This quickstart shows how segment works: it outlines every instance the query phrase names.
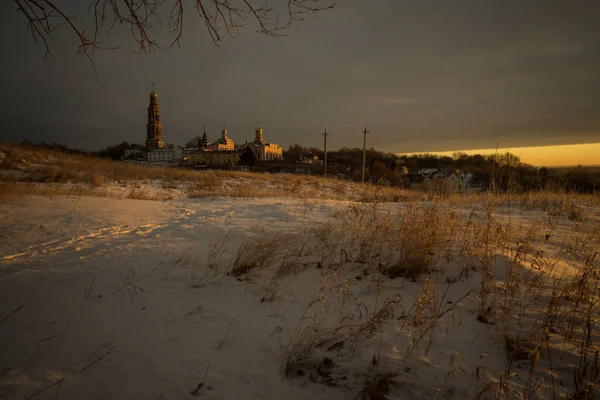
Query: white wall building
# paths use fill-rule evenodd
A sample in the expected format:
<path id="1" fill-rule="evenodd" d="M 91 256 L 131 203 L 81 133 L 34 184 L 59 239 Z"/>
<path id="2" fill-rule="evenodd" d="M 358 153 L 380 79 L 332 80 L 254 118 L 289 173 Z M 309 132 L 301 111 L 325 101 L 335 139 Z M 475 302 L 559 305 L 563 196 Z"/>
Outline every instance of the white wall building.
<path id="1" fill-rule="evenodd" d="M 160 162 L 173 163 L 181 161 L 183 158 L 183 149 L 174 145 L 172 148 L 166 148 L 148 151 L 146 154 L 147 161 L 152 162 Z"/>

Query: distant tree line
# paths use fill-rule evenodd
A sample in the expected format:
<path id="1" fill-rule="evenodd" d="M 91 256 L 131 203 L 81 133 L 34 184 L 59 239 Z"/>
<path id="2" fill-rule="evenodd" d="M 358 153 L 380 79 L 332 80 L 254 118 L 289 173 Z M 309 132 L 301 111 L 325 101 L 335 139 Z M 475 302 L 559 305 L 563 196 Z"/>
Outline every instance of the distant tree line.
<path id="1" fill-rule="evenodd" d="M 124 155 L 125 151 L 130 145 L 128 142 L 124 141 L 116 145 L 106 147 L 102 149 L 97 153 L 99 157 L 107 158 L 115 160 L 121 160 L 122 156 Z"/>
<path id="2" fill-rule="evenodd" d="M 509 152 L 486 155 L 457 152 L 451 156 L 441 156 L 433 154 L 400 155 L 393 153 L 386 153 L 370 148 L 366 152 L 367 179 L 372 182 L 378 182 L 383 179 L 390 184 L 396 186 L 408 186 L 410 176 L 424 169 L 443 171 L 456 170 L 472 176 L 472 183 L 483 189 L 491 189 L 501 191 L 522 191 L 548 189 L 585 192 L 594 192 L 600 189 L 600 167 L 538 167 L 522 162 L 519 157 Z M 359 148 L 344 148 L 327 152 L 328 164 L 328 174 L 342 178 L 358 181 L 361 177 L 363 150 Z M 289 161 L 299 161 L 303 158 L 312 155 L 323 159 L 324 154 L 322 149 L 293 144 L 284 153 L 284 158 Z"/>
<path id="3" fill-rule="evenodd" d="M 409 186 L 410 176 L 424 169 L 443 171 L 453 170 L 471 174 L 473 183 L 482 188 L 503 191 L 522 191 L 546 189 L 585 192 L 591 193 L 600 190 L 600 166 L 552 167 L 537 167 L 521 162 L 518 156 L 508 152 L 489 155 L 454 153 L 451 157 L 432 154 L 401 155 L 379 151 L 372 148 L 366 151 L 367 180 L 375 183 L 383 181 L 394 186 L 405 187 Z M 363 150 L 359 148 L 350 148 L 344 147 L 338 150 L 328 152 L 328 175 L 336 178 L 359 181 L 361 176 Z M 21 145 L 43 148 L 73 154 L 91 155 L 116 160 L 120 160 L 125 150 L 130 144 L 125 141 L 118 144 L 106 147 L 97 152 L 88 152 L 68 147 L 58 143 L 34 143 L 25 139 Z M 315 147 L 304 147 L 298 144 L 293 144 L 283 153 L 284 159 L 291 163 L 300 161 L 304 158 L 318 157 L 321 161 L 324 157 L 323 150 Z M 252 152 L 247 148 L 241 158 L 251 166 L 255 164 L 256 160 Z"/>

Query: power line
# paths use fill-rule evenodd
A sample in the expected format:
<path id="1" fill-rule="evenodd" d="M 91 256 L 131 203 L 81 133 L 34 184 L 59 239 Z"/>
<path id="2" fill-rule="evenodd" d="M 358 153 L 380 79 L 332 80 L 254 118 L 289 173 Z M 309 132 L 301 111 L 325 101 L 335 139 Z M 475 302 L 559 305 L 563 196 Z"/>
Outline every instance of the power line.
<path id="1" fill-rule="evenodd" d="M 366 157 L 366 134 L 371 132 L 367 129 L 367 123 L 365 123 L 365 128 L 363 131 L 364 136 L 363 147 L 363 156 L 362 175 L 362 183 L 366 182 L 365 181 L 365 177 Z"/>
<path id="2" fill-rule="evenodd" d="M 328 135 L 326 128 L 325 130 L 322 134 L 324 137 L 324 177 L 327 177 L 327 137 L 329 134 Z"/>

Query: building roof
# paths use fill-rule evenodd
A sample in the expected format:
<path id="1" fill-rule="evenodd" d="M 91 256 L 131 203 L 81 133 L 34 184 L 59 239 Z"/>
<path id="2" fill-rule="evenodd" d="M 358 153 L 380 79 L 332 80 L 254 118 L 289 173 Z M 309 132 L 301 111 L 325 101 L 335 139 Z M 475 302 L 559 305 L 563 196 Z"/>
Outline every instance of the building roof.
<path id="1" fill-rule="evenodd" d="M 195 152 L 190 154 L 190 155 L 197 154 L 242 154 L 242 151 L 238 150 L 205 150 L 201 149 L 201 150 Z"/>

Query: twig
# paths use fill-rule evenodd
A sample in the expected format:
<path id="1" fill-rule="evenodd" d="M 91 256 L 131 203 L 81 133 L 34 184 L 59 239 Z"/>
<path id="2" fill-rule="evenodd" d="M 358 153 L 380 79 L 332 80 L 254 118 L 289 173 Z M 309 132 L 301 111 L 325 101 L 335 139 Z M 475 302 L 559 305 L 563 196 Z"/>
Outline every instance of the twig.
<path id="1" fill-rule="evenodd" d="M 88 298 L 92 291 L 93 285 L 98 274 L 96 273 L 91 280 L 88 286 L 84 292 L 84 297 L 87 298 Z"/>
<path id="2" fill-rule="evenodd" d="M 25 17 L 25 21 L 34 41 L 41 39 L 48 56 L 54 58 L 50 50 L 49 42 L 52 38 L 52 33 L 61 26 L 66 24 L 79 40 L 78 52 L 83 53 L 91 62 L 96 74 L 95 65 L 91 57 L 98 50 L 108 48 L 102 46 L 99 37 L 109 35 L 116 24 L 129 28 L 130 35 L 139 46 L 139 52 L 153 52 L 162 48 L 155 39 L 152 31 L 157 22 L 161 30 L 163 20 L 169 23 L 168 31 L 176 36 L 170 46 L 179 45 L 184 29 L 184 13 L 188 12 L 182 0 L 124 0 L 120 2 L 116 0 L 93 0 L 88 9 L 94 20 L 91 28 L 92 34 L 87 34 L 82 24 L 78 23 L 75 17 L 69 15 L 64 5 L 56 6 L 52 0 L 13 0 L 19 12 Z M 235 38 L 237 29 L 243 26 L 249 15 L 259 26 L 258 32 L 269 37 L 285 36 L 293 21 L 302 21 L 305 13 L 309 12 L 318 17 L 317 13 L 334 7 L 335 3 L 317 5 L 318 0 L 287 0 L 287 16 L 281 24 L 279 14 L 274 11 L 267 0 L 261 5 L 249 0 L 241 0 L 238 7 L 228 0 L 195 0 L 191 2 L 204 23 L 211 39 L 217 47 L 221 39 L 220 31 L 224 28 L 228 35 Z M 166 3 L 172 3 L 171 8 L 166 16 L 159 13 L 159 7 Z"/>
<path id="3" fill-rule="evenodd" d="M 47 338 L 36 341 L 35 344 L 39 344 L 52 339 L 58 338 L 64 336 L 64 334 L 60 334 L 58 335 L 54 335 Z"/>
<path id="4" fill-rule="evenodd" d="M 282 328 L 278 326 L 274 329 L 274 330 L 269 336 L 269 338 L 273 336 L 276 333 L 280 333 L 282 332 Z"/>
<path id="5" fill-rule="evenodd" d="M 69 374 L 64 376 L 58 380 L 51 384 L 38 391 L 32 395 L 26 398 L 25 400 L 29 400 L 58 385 L 61 385 L 63 381 L 64 381 L 71 377 L 88 369 L 94 365 L 99 362 L 110 354 L 114 348 L 112 345 L 105 353 L 89 363 L 83 367 Z"/>
<path id="6" fill-rule="evenodd" d="M 223 345 L 225 340 L 227 337 L 231 327 L 234 321 L 235 320 L 232 320 L 227 330 L 225 335 L 222 340 L 218 348 L 221 349 Z"/>
<path id="7" fill-rule="evenodd" d="M 202 307 L 200 306 L 198 306 L 191 311 L 185 314 L 187 316 L 196 315 L 194 314 L 202 313 Z"/>
<path id="8" fill-rule="evenodd" d="M 121 291 L 125 288 L 126 288 L 132 302 L 134 301 L 133 297 L 130 290 L 129 291 L 130 286 L 132 288 L 134 292 L 141 291 L 142 293 L 144 289 L 138 286 L 133 283 L 133 279 L 135 278 L 136 273 L 134 268 L 131 268 L 128 272 L 123 285 L 112 294 L 114 295 Z"/>
<path id="9" fill-rule="evenodd" d="M 160 261 L 151 271 L 149 275 L 150 278 L 154 272 L 160 268 L 160 267 L 164 262 L 165 261 Z"/>
<path id="10" fill-rule="evenodd" d="M 205 383 L 209 369 L 210 365 L 210 362 L 208 362 L 207 367 L 205 371 L 205 374 L 202 381 L 198 384 L 197 388 L 191 392 L 189 392 L 193 395 L 198 395 L 200 389 L 205 386 Z"/>
<path id="11" fill-rule="evenodd" d="M 112 340 L 101 345 L 95 350 L 90 354 L 89 358 L 90 362 L 96 354 L 107 348 L 112 345 L 115 341 L 115 339 Z"/>
<path id="12" fill-rule="evenodd" d="M 10 314 L 3 316 L 0 320 L 0 325 L 2 324 L 11 318 L 16 314 L 26 307 L 26 305 L 22 305 L 10 312 Z"/>

